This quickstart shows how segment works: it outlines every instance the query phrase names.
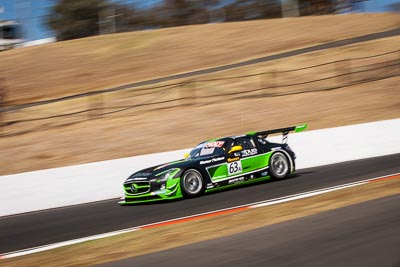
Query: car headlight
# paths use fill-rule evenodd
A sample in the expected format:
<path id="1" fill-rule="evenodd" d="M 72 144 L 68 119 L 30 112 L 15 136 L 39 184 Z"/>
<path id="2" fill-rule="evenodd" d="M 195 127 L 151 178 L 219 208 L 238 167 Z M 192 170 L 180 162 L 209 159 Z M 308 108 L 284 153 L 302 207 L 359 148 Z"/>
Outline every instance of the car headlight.
<path id="1" fill-rule="evenodd" d="M 176 174 L 179 170 L 178 168 L 173 168 L 175 169 L 170 169 L 163 172 L 155 176 L 157 176 L 157 182 L 162 182 L 166 181 L 169 177 L 171 177 Z"/>

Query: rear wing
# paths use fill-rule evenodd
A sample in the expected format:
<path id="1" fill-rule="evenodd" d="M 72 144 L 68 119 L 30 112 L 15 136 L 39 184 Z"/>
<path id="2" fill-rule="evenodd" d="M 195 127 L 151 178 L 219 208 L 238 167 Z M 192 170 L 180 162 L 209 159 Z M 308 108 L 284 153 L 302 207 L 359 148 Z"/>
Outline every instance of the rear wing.
<path id="1" fill-rule="evenodd" d="M 245 134 L 248 136 L 256 136 L 256 137 L 265 139 L 269 136 L 267 135 L 278 133 L 282 133 L 283 137 L 282 143 L 287 143 L 287 137 L 289 133 L 289 132 L 294 131 L 295 133 L 304 131 L 307 127 L 309 125 L 305 124 L 303 124 L 301 125 L 294 126 L 283 128 L 275 129 L 257 132 L 249 132 Z"/>

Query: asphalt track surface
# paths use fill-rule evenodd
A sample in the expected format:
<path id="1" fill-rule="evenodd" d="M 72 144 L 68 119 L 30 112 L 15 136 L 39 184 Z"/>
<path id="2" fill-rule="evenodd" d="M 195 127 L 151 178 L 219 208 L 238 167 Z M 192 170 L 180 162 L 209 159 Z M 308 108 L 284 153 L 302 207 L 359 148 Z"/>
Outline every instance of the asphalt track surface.
<path id="1" fill-rule="evenodd" d="M 233 235 L 149 254 L 101 265 L 98 267 L 147 266 L 175 266 L 179 260 L 184 261 L 186 266 L 196 267 L 211 266 L 235 266 L 239 267 L 260 266 L 332 266 L 393 267 L 400 266 L 400 194 L 386 197 L 317 214 Z"/>
<path id="2" fill-rule="evenodd" d="M 203 196 L 199 198 L 169 202 L 129 206 L 119 206 L 116 199 L 49 210 L 10 216 L 0 218 L 0 254 L 4 253 L 93 235 L 161 221 L 244 204 L 290 195 L 380 176 L 400 172 L 400 154 L 354 161 L 306 169 L 298 171 L 298 176 L 277 182 L 268 182 L 229 190 Z"/>
<path id="3" fill-rule="evenodd" d="M 250 65 L 280 59 L 323 50 L 349 45 L 364 42 L 385 38 L 396 36 L 400 36 L 400 28 L 369 34 L 322 44 L 298 49 L 290 51 L 263 57 L 253 59 L 231 64 L 188 72 L 144 81 L 127 84 L 115 87 L 67 96 L 59 98 L 46 100 L 18 105 L 0 108 L 0 112 L 18 110 L 35 106 L 47 104 L 83 97 L 121 90 L 127 89 L 129 88 L 156 84 L 162 82 L 170 81 L 178 79 L 213 73 Z"/>

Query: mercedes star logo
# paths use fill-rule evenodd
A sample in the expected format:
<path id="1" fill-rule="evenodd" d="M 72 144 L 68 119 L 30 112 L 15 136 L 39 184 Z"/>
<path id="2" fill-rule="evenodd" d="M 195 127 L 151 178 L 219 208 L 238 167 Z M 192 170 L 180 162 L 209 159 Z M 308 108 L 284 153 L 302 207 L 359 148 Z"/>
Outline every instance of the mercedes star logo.
<path id="1" fill-rule="evenodd" d="M 135 184 L 131 184 L 131 191 L 132 193 L 136 193 L 137 192 L 137 188 L 136 188 Z"/>

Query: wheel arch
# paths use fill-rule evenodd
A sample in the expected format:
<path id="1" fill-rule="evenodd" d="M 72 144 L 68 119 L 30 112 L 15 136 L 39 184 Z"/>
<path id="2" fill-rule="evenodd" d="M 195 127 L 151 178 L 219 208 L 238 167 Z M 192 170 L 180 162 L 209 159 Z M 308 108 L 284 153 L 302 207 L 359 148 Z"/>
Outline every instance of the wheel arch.
<path id="1" fill-rule="evenodd" d="M 181 187 L 181 191 L 183 196 L 186 198 L 191 198 L 199 196 L 204 194 L 205 193 L 206 185 L 207 181 L 205 180 L 203 172 L 194 166 L 189 166 L 183 170 L 180 179 L 179 183 Z M 188 192 L 183 188 L 184 178 L 185 173 L 190 170 L 191 170 L 195 171 L 199 173 L 201 177 L 199 177 L 202 181 L 202 188 L 199 192 L 195 193 L 190 193 Z"/>
<path id="2" fill-rule="evenodd" d="M 211 179 L 208 173 L 205 168 L 206 167 L 196 166 L 188 166 L 183 169 L 182 170 L 180 177 L 182 180 L 183 176 L 183 175 L 187 170 L 192 169 L 196 170 L 196 171 L 200 172 L 205 183 L 210 183 L 211 181 Z"/>
<path id="3" fill-rule="evenodd" d="M 280 148 L 272 150 L 271 156 L 272 158 L 272 155 L 278 152 L 282 152 L 285 155 L 289 162 L 290 166 L 290 173 L 293 173 L 295 170 L 295 162 L 293 158 L 291 156 L 286 150 L 282 148 Z M 268 163 L 268 164 L 270 163 L 270 159 Z"/>

